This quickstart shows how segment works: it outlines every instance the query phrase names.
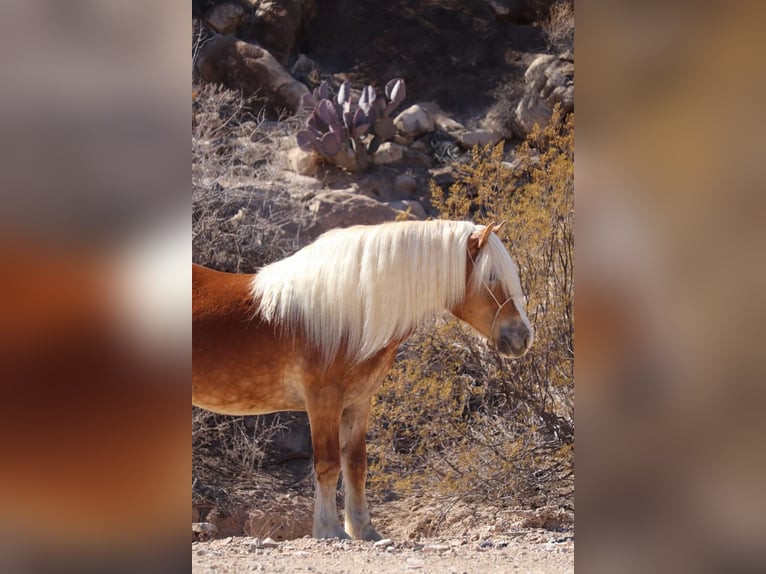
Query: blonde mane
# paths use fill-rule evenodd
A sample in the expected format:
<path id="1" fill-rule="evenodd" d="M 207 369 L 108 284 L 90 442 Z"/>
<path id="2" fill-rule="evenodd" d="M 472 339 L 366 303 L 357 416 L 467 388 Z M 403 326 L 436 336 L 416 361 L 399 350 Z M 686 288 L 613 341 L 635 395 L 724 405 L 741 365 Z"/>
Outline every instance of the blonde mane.
<path id="1" fill-rule="evenodd" d="M 471 234 L 485 227 L 470 222 L 437 220 L 424 222 L 399 222 L 332 230 L 291 256 L 262 268 L 253 279 L 252 292 L 262 318 L 291 332 L 298 327 L 327 362 L 344 347 L 348 356 L 357 362 L 367 359 L 394 340 L 405 337 L 426 319 L 456 305 L 465 296 L 467 242 Z M 471 280 L 474 287 L 494 280 L 501 281 L 507 295 L 524 302 L 515 266 L 500 239 L 492 233 L 490 240 L 477 256 Z"/>

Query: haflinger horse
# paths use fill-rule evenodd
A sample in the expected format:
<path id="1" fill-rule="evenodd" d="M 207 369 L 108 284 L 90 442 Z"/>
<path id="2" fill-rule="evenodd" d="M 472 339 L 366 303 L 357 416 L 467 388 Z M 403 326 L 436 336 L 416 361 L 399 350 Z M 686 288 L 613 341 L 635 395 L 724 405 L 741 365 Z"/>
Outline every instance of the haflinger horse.
<path id="1" fill-rule="evenodd" d="M 313 447 L 315 486 L 313 537 L 376 540 L 381 538 L 371 523 L 365 492 L 367 461 L 365 436 L 371 399 L 392 366 L 398 348 L 425 320 L 445 310 L 472 326 L 503 356 L 522 357 L 532 345 L 533 332 L 524 310 L 525 299 L 515 265 L 496 232 L 500 226 L 437 220 L 422 222 L 396 222 L 332 230 L 289 257 L 266 266 L 254 275 L 221 273 L 193 264 L 193 354 L 192 403 L 204 409 L 230 415 L 247 415 L 286 411 L 307 411 Z M 341 526 L 336 505 L 336 492 L 341 471 L 343 475 L 345 528 Z"/>

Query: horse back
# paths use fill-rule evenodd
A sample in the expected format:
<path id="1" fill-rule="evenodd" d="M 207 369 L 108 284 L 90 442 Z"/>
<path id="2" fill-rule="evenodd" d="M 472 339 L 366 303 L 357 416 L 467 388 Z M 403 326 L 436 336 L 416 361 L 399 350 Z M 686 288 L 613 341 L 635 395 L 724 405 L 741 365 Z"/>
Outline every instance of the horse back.
<path id="1" fill-rule="evenodd" d="M 232 320 L 239 321 L 252 319 L 254 310 L 250 286 L 252 279 L 252 275 L 235 274 L 216 271 L 196 264 L 192 264 L 192 317 L 194 324 L 203 321 L 223 321 Z"/>

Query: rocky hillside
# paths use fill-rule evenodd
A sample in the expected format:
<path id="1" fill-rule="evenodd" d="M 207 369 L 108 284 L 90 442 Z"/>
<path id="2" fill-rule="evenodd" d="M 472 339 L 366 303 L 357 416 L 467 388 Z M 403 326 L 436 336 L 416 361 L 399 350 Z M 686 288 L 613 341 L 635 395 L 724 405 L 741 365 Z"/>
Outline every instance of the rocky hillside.
<path id="1" fill-rule="evenodd" d="M 278 226 L 277 232 L 308 239 L 329 228 L 357 223 L 374 223 L 399 217 L 422 218 L 433 214 L 427 184 L 432 179 L 445 189 L 455 180 L 457 166 L 472 146 L 506 141 L 507 161 L 513 162 L 514 148 L 535 123 L 546 124 L 557 102 L 568 112 L 574 109 L 573 3 L 548 0 L 433 0 L 415 3 L 398 0 L 389 2 L 292 0 L 280 2 L 249 0 L 201 0 L 193 3 L 193 59 L 194 65 L 193 178 L 197 222 L 222 206 L 222 198 L 211 198 L 210 191 L 228 189 L 224 219 L 247 220 L 253 209 L 284 211 L 285 202 L 294 206 L 296 213 Z M 364 169 L 339 170 L 336 160 L 298 149 L 295 134 L 311 116 L 302 99 L 326 81 L 332 100 L 344 81 L 351 87 L 351 99 L 356 102 L 365 86 L 372 85 L 379 96 L 388 82 L 398 78 L 406 85 L 406 97 L 390 115 L 398 130 L 373 152 Z M 211 94 L 211 85 L 221 85 L 244 97 L 244 105 L 235 113 L 232 101 L 226 106 Z M 236 261 L 218 260 L 219 267 L 251 268 L 255 262 L 241 260 L 241 254 Z M 197 250 L 202 262 L 216 263 L 205 257 Z"/>

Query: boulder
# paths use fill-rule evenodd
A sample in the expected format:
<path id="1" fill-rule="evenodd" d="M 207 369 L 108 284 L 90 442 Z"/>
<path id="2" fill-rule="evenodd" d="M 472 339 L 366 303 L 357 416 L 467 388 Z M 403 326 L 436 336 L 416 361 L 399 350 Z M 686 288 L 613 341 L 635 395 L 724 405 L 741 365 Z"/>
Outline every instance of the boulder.
<path id="1" fill-rule="evenodd" d="M 494 130 L 484 129 L 475 129 L 473 130 L 466 130 L 456 134 L 459 144 L 466 149 L 470 149 L 477 145 L 482 148 L 488 145 L 496 145 L 503 137 L 502 133 Z"/>
<path id="2" fill-rule="evenodd" d="M 255 42 L 267 48 L 280 63 L 286 65 L 295 47 L 303 16 L 304 0 L 263 0 L 253 5 L 254 11 L 250 23 L 242 33 L 243 40 Z"/>
<path id="3" fill-rule="evenodd" d="M 301 98 L 309 91 L 305 85 L 295 80 L 267 50 L 260 46 L 240 40 L 232 36 L 216 36 L 203 45 L 199 53 L 196 64 L 196 71 L 204 80 L 215 83 L 220 83 L 230 89 L 241 90 L 246 97 L 255 96 L 274 109 L 285 109 L 293 113 L 301 110 Z"/>
<path id="4" fill-rule="evenodd" d="M 399 144 L 391 142 L 383 142 L 378 148 L 371 158 L 373 164 L 379 165 L 383 165 L 397 162 L 403 158 L 405 147 Z"/>
<path id="5" fill-rule="evenodd" d="M 226 2 L 215 6 L 206 13 L 204 19 L 206 25 L 219 34 L 225 35 L 234 34 L 245 20 L 245 11 L 241 4 L 234 2 Z"/>
<path id="6" fill-rule="evenodd" d="M 517 120 L 526 133 L 530 132 L 535 124 L 544 127 L 549 123 L 555 104 L 560 104 L 563 112 L 568 114 L 574 110 L 574 55 L 569 52 L 558 56 L 550 55 L 540 55 L 532 62 L 525 73 L 525 91 L 515 110 Z"/>
<path id="7" fill-rule="evenodd" d="M 310 236 L 314 237 L 332 228 L 345 227 L 358 224 L 376 224 L 388 221 L 393 221 L 400 212 L 390 206 L 368 197 L 347 191 L 326 191 L 317 193 L 310 198 L 308 205 L 308 210 L 313 220 L 309 227 L 308 232 Z"/>
<path id="8" fill-rule="evenodd" d="M 394 120 L 394 124 L 399 132 L 405 136 L 414 137 L 433 131 L 435 126 L 434 120 L 431 116 L 428 111 L 419 105 L 415 104 L 402 111 Z"/>

